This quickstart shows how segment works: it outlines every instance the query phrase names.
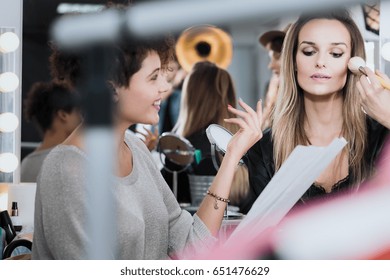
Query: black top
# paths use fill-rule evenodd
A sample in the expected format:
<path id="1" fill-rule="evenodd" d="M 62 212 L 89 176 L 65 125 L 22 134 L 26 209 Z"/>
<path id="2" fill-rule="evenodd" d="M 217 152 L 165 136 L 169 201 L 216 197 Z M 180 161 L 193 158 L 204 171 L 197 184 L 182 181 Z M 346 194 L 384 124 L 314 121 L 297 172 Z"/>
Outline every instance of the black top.
<path id="1" fill-rule="evenodd" d="M 257 198 L 269 183 L 275 172 L 273 153 L 273 146 L 271 129 L 264 130 L 263 137 L 249 150 L 245 160 L 245 162 L 248 167 L 250 187 L 249 193 L 244 206 L 240 207 L 243 214 L 248 212 Z M 381 151 L 389 130 L 371 118 L 367 118 L 367 130 L 368 144 L 365 152 L 364 159 L 371 171 L 375 167 L 375 163 L 379 154 Z M 341 180 L 332 187 L 332 192 L 328 193 L 321 187 L 317 186 L 313 183 L 301 198 L 297 204 L 300 204 L 316 198 L 327 198 L 341 192 L 350 190 L 355 185 L 356 177 L 350 168 L 348 177 Z"/>

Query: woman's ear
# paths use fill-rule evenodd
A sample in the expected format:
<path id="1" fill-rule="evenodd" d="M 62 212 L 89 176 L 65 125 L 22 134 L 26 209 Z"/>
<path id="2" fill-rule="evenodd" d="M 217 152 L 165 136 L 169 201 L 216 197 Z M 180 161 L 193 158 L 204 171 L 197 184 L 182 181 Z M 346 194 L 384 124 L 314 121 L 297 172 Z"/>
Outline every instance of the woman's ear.
<path id="1" fill-rule="evenodd" d="M 69 114 L 69 113 L 64 110 L 61 109 L 56 112 L 56 116 L 62 121 L 64 122 L 66 121 Z"/>
<path id="2" fill-rule="evenodd" d="M 113 94 L 113 99 L 114 103 L 117 103 L 119 100 L 119 96 L 117 88 L 112 81 L 108 81 L 108 85 L 111 89 Z"/>
<path id="3" fill-rule="evenodd" d="M 119 96 L 116 90 L 114 88 L 113 93 L 113 99 L 114 103 L 117 103 L 119 100 Z"/>

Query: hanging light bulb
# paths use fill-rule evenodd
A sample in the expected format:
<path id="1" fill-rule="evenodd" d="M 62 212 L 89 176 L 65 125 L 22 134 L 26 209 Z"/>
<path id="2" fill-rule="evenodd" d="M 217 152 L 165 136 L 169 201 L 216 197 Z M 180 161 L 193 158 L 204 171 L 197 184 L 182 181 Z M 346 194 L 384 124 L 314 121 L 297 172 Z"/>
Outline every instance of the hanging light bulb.
<path id="1" fill-rule="evenodd" d="M 0 154 L 0 172 L 9 173 L 14 172 L 18 166 L 19 162 L 18 159 L 15 154 L 11 153 L 4 153 Z"/>
<path id="2" fill-rule="evenodd" d="M 17 116 L 13 113 L 9 112 L 4 113 L 0 114 L 0 131 L 3 132 L 11 132 L 15 131 L 19 124 L 19 120 Z"/>
<path id="3" fill-rule="evenodd" d="M 15 90 L 19 85 L 19 79 L 15 73 L 10 72 L 7 72 L 0 74 L 0 91 L 3 92 L 11 92 Z"/>
<path id="4" fill-rule="evenodd" d="M 11 32 L 6 32 L 0 35 L 0 51 L 4 53 L 12 52 L 16 50 L 19 46 L 20 41 L 19 40 L 18 36 L 15 33 Z"/>

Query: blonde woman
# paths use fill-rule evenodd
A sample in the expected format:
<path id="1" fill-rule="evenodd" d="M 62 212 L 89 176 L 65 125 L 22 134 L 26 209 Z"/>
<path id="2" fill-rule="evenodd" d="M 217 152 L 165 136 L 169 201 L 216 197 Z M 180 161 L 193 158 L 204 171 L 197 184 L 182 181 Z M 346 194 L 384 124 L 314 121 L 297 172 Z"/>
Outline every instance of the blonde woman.
<path id="1" fill-rule="evenodd" d="M 359 184 L 373 173 L 376 160 L 389 129 L 367 116 L 362 109 L 362 100 L 356 85 L 360 78 L 352 74 L 347 67 L 349 59 L 354 56 L 365 57 L 364 41 L 357 26 L 345 9 L 334 11 L 326 11 L 322 13 L 303 15 L 292 25 L 285 38 L 282 54 L 281 82 L 271 128 L 264 133 L 264 137 L 248 151 L 248 165 L 250 181 L 250 200 L 245 210 L 247 211 L 292 151 L 298 145 L 326 146 L 336 137 L 344 137 L 348 142 L 346 147 L 315 181 L 301 199 L 302 203 L 317 197 L 327 197 L 339 192 L 358 188 Z"/>
<path id="2" fill-rule="evenodd" d="M 178 134 L 189 140 L 195 148 L 201 151 L 202 159 L 198 165 L 194 166 L 192 172 L 199 175 L 215 175 L 217 172 L 213 165 L 211 157 L 211 148 L 210 143 L 206 135 L 206 129 L 211 124 L 218 124 L 226 128 L 233 133 L 237 132 L 240 127 L 236 124 L 223 121 L 234 116 L 228 109 L 228 106 L 235 107 L 237 102 L 236 93 L 231 75 L 225 70 L 210 62 L 205 61 L 196 63 L 187 77 L 184 81 L 180 111 L 178 121 L 173 130 Z M 239 206 L 243 197 L 245 197 L 249 187 L 248 176 L 246 167 L 242 166 L 237 168 L 234 179 L 230 196 L 231 204 Z M 181 189 L 184 186 L 180 185 Z"/>

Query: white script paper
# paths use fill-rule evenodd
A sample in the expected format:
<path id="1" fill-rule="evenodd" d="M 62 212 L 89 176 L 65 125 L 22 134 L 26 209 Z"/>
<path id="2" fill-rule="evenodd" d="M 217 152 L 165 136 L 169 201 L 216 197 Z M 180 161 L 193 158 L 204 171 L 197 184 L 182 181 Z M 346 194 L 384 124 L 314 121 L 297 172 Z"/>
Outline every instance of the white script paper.
<path id="1" fill-rule="evenodd" d="M 246 216 L 239 224 L 225 244 L 227 246 L 238 241 L 241 232 L 246 232 L 246 237 L 250 231 L 254 238 L 260 234 L 266 229 L 277 225 L 285 216 L 302 196 L 315 180 L 337 155 L 348 142 L 342 137 L 333 140 L 332 143 L 325 147 L 309 146 L 297 146 L 292 152 L 255 202 Z"/>

